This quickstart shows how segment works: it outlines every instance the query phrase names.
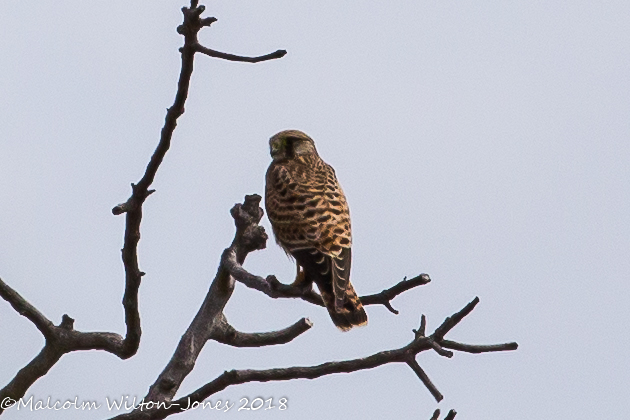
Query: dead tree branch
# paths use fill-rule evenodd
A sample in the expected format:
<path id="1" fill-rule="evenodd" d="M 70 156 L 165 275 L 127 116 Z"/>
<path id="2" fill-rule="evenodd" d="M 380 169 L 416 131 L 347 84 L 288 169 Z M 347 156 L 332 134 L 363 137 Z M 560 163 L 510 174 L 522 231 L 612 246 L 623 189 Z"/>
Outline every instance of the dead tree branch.
<path id="1" fill-rule="evenodd" d="M 439 402 L 443 399 L 443 395 L 439 391 L 429 378 L 425 371 L 422 369 L 415 359 L 410 359 L 406 362 L 414 372 L 429 391 L 435 399 L 435 400 Z"/>
<path id="2" fill-rule="evenodd" d="M 444 420 L 453 420 L 455 417 L 457 413 L 454 409 L 451 409 L 447 415 Z"/>
<path id="3" fill-rule="evenodd" d="M 221 52 L 207 48 L 199 44 L 195 44 L 195 51 L 207 55 L 211 57 L 219 58 L 231 61 L 243 62 L 256 63 L 273 59 L 281 58 L 288 53 L 284 50 L 278 50 L 272 53 L 266 55 L 255 57 L 248 57 L 235 55 Z"/>
<path id="4" fill-rule="evenodd" d="M 380 304 L 384 305 L 391 312 L 395 314 L 400 313 L 392 307 L 390 303 L 392 299 L 406 291 L 421 285 L 428 284 L 431 280 L 428 274 L 421 274 L 409 280 L 405 278 L 399 283 L 388 289 L 386 289 L 379 293 L 371 295 L 364 296 L 360 298 L 363 305 Z"/>
<path id="5" fill-rule="evenodd" d="M 457 413 L 454 409 L 450 410 L 446 417 L 445 416 L 444 420 L 453 420 L 455 417 Z M 440 409 L 436 409 L 433 414 L 430 420 L 438 420 L 440 415 Z"/>
<path id="6" fill-rule="evenodd" d="M 221 343 L 237 347 L 258 347 L 281 344 L 285 344 L 291 341 L 299 335 L 305 332 L 313 326 L 312 322 L 307 318 L 303 318 L 294 324 L 284 329 L 278 331 L 263 333 L 247 333 L 239 332 L 231 326 L 223 316 L 221 323 L 215 334 L 212 338 Z"/>
<path id="7" fill-rule="evenodd" d="M 45 338 L 45 345 L 41 352 L 24 367 L 16 375 L 4 388 L 0 389 L 0 402 L 6 398 L 16 400 L 24 396 L 29 387 L 38 379 L 45 375 L 64 354 L 74 351 L 85 350 L 104 350 L 123 358 L 128 357 L 124 339 L 118 334 L 106 332 L 81 332 L 73 329 L 74 320 L 67 315 L 63 315 L 61 323 L 57 326 L 29 303 L 17 292 L 0 279 L 0 296 L 12 305 L 16 311 L 31 321 L 42 333 Z M 4 411 L 0 407 L 0 414 Z"/>
<path id="8" fill-rule="evenodd" d="M 155 403 L 157 408 L 139 410 L 113 417 L 118 420 L 162 419 L 180 412 L 191 404 L 200 402 L 230 386 L 251 382 L 282 381 L 296 379 L 312 379 L 336 373 L 345 373 L 374 368 L 389 363 L 407 363 L 439 402 L 443 397 L 416 361 L 416 356 L 422 351 L 433 350 L 443 357 L 452 357 L 453 353 L 443 348 L 467 347 L 467 345 L 444 339 L 444 335 L 457 325 L 467 315 L 472 311 L 479 301 L 477 297 L 460 311 L 449 317 L 429 336 L 425 335 L 426 317 L 422 315 L 419 330 L 413 330 L 414 338 L 409 344 L 401 348 L 377 353 L 363 358 L 327 363 L 315 366 L 293 367 L 258 370 L 229 370 L 186 396 L 173 400 L 176 391 L 186 375 L 190 372 L 205 342 L 210 339 L 232 345 L 256 345 L 277 344 L 293 338 L 310 328 L 310 322 L 303 320 L 282 331 L 262 334 L 246 334 L 235 331 L 228 323 L 221 311 L 234 290 L 236 275 L 247 281 L 252 275 L 246 272 L 241 265 L 249 252 L 265 247 L 267 236 L 263 228 L 258 225 L 263 212 L 258 206 L 261 196 L 248 195 L 242 205 L 238 204 L 231 210 L 237 229 L 233 244 L 223 253 L 232 257 L 221 259 L 220 267 L 198 314 L 179 344 L 173 357 L 143 401 Z M 516 342 L 489 346 L 474 346 L 478 352 L 516 350 Z M 255 280 L 259 285 L 261 277 Z M 286 336 L 279 341 L 278 336 Z"/>
<path id="9" fill-rule="evenodd" d="M 73 329 L 74 320 L 67 315 L 63 315 L 62 322 L 57 326 L 0 279 L 0 296 L 10 303 L 17 312 L 26 317 L 41 331 L 46 340 L 44 348 L 29 364 L 19 371 L 9 384 L 0 390 L 0 400 L 8 397 L 16 400 L 24 396 L 29 387 L 38 379 L 46 374 L 62 355 L 76 350 L 105 350 L 123 359 L 129 358 L 137 352 L 142 334 L 140 316 L 138 308 L 138 293 L 143 273 L 139 268 L 137 248 L 141 236 L 140 231 L 143 203 L 155 190 L 149 189 L 166 154 L 170 147 L 172 136 L 177 124 L 177 120 L 184 112 L 184 107 L 188 94 L 193 67 L 194 54 L 198 52 L 215 57 L 234 61 L 257 62 L 280 58 L 287 53 L 283 49 L 263 56 L 250 58 L 221 53 L 199 45 L 197 33 L 217 20 L 213 17 L 205 18 L 200 17 L 206 7 L 193 0 L 190 8 L 183 7 L 184 22 L 178 28 L 178 33 L 184 35 L 184 45 L 181 49 L 181 69 L 174 103 L 167 111 L 159 142 L 147 166 L 144 174 L 138 183 L 131 184 L 132 193 L 127 201 L 116 206 L 111 210 L 114 215 L 126 214 L 126 223 L 122 253 L 125 275 L 125 290 L 122 302 L 125 314 L 126 334 L 124 338 L 117 334 L 106 332 L 80 332 Z M 299 327 L 291 327 L 287 330 L 255 336 L 260 340 L 271 343 L 275 340 L 279 343 L 285 340 L 289 340 L 308 324 L 305 320 Z M 238 344 L 247 344 L 256 340 L 251 334 L 237 335 L 232 338 L 223 337 Z M 4 411 L 0 407 L 0 415 Z"/>
<path id="10" fill-rule="evenodd" d="M 0 279 L 0 296 L 12 305 L 11 306 L 21 315 L 24 316 L 32 322 L 40 331 L 45 337 L 52 337 L 55 325 L 33 306 L 14 290 Z"/>
<path id="11" fill-rule="evenodd" d="M 271 275 L 264 278 L 250 273 L 239 264 L 234 253 L 227 250 L 223 253 L 221 262 L 235 279 L 250 288 L 258 290 L 273 298 L 298 298 L 319 306 L 324 306 L 321 296 L 311 288 L 307 289 L 286 284 L 279 282 L 275 276 Z M 427 284 L 431 281 L 428 274 L 421 274 L 408 280 L 406 278 L 394 286 L 379 293 L 360 297 L 363 306 L 368 305 L 381 304 L 387 307 L 393 313 L 398 314 L 398 311 L 391 307 L 390 301 L 398 295 L 415 287 Z"/>

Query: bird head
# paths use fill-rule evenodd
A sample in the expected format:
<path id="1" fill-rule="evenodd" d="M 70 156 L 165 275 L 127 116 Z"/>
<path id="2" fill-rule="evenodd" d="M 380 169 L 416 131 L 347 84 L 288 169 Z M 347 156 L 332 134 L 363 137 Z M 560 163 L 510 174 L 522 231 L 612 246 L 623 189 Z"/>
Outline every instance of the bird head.
<path id="1" fill-rule="evenodd" d="M 270 148 L 270 153 L 274 161 L 278 161 L 292 159 L 300 156 L 311 155 L 317 155 L 314 142 L 308 135 L 298 130 L 286 130 L 276 134 L 270 138 L 269 142 Z"/>

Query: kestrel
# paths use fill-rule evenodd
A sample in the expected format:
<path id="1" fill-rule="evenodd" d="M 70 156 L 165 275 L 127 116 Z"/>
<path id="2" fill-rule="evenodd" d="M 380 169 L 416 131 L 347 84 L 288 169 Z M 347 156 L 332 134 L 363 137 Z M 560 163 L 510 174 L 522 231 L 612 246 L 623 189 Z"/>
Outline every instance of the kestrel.
<path id="1" fill-rule="evenodd" d="M 351 228 L 349 210 L 345 196 L 332 168 L 321 159 L 316 150 L 314 142 L 309 136 L 299 130 L 286 130 L 270 138 L 270 152 L 273 159 L 266 173 L 266 189 L 265 206 L 277 243 L 297 262 L 297 275 L 294 285 L 310 289 L 313 282 L 317 285 L 333 323 L 345 332 L 353 327 L 367 324 L 367 315 L 350 281 L 351 257 Z"/>

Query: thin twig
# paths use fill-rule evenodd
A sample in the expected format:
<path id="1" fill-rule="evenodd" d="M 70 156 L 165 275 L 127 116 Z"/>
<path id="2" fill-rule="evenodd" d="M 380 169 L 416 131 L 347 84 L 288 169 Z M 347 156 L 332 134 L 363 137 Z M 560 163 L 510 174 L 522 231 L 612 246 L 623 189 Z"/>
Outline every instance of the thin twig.
<path id="1" fill-rule="evenodd" d="M 444 420 L 453 420 L 455 417 L 457 413 L 454 409 L 451 409 L 447 415 Z"/>
<path id="2" fill-rule="evenodd" d="M 288 53 L 286 50 L 278 50 L 272 53 L 261 56 L 253 57 L 249 57 L 220 52 L 203 46 L 198 43 L 195 47 L 195 51 L 207 55 L 211 57 L 219 58 L 231 61 L 254 63 L 276 59 L 281 58 Z"/>
<path id="3" fill-rule="evenodd" d="M 453 353 L 451 351 L 445 350 L 443 349 L 441 345 L 432 338 L 429 338 L 429 342 L 432 348 L 441 356 L 449 358 L 453 357 Z"/>
<path id="4" fill-rule="evenodd" d="M 454 350 L 471 353 L 477 354 L 482 353 L 504 351 L 517 350 L 518 346 L 517 342 L 512 342 L 508 343 L 491 345 L 474 345 L 459 343 L 454 341 L 446 340 L 442 340 L 441 343 L 443 348 L 448 348 Z"/>
<path id="5" fill-rule="evenodd" d="M 416 374 L 418 377 L 427 388 L 436 400 L 438 403 L 443 399 L 443 395 L 439 391 L 429 378 L 425 372 L 419 365 L 415 359 L 411 359 L 406 362 Z"/>
<path id="6" fill-rule="evenodd" d="M 447 317 L 440 327 L 437 328 L 432 336 L 435 339 L 439 341 L 440 340 L 466 316 L 472 311 L 479 302 L 479 298 L 475 297 L 473 300 L 460 311 L 450 317 Z"/>

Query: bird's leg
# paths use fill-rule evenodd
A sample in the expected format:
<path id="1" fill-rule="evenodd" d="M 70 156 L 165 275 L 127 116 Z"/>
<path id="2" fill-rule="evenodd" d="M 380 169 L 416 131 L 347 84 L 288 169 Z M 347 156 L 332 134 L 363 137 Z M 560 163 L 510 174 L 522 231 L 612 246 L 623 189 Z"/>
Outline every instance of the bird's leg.
<path id="1" fill-rule="evenodd" d="M 305 281 L 305 276 L 304 272 L 298 262 L 296 262 L 296 276 L 294 281 L 291 286 L 298 286 Z"/>
<path id="2" fill-rule="evenodd" d="M 305 273 L 301 266 L 296 261 L 296 268 L 297 270 L 296 277 L 292 285 L 293 286 L 298 288 L 305 292 L 306 292 L 312 289 L 312 283 L 306 279 Z"/>

